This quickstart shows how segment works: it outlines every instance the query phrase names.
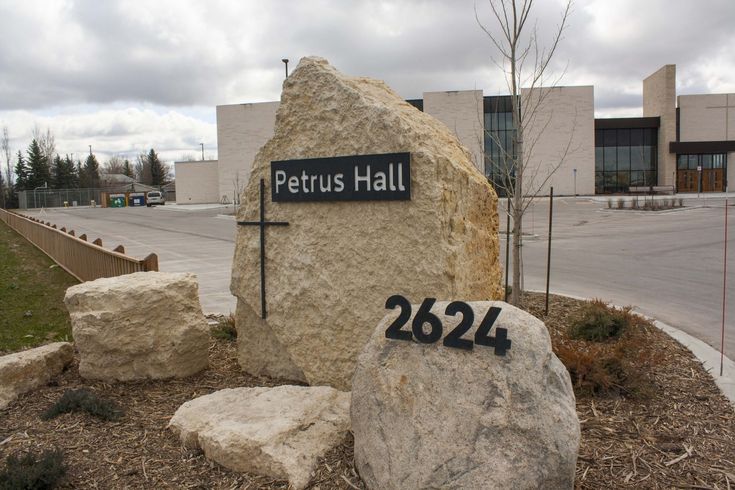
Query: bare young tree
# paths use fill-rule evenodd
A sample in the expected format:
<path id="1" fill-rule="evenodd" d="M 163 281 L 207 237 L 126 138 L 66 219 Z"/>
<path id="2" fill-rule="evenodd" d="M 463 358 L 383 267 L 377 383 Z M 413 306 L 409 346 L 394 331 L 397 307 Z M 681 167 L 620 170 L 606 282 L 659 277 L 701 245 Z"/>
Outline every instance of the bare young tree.
<path id="1" fill-rule="evenodd" d="M 181 155 L 177 161 L 180 162 L 189 162 L 198 161 L 198 160 L 195 154 L 188 152 L 190 153 L 185 153 Z"/>
<path id="2" fill-rule="evenodd" d="M 40 147 L 41 153 L 46 159 L 47 162 L 52 162 L 56 153 L 55 138 L 49 127 L 47 127 L 44 132 L 39 125 L 35 124 L 32 130 L 33 139 L 35 139 Z"/>
<path id="3" fill-rule="evenodd" d="M 510 300 L 512 304 L 519 304 L 522 287 L 521 271 L 522 267 L 522 222 L 524 214 L 534 199 L 562 163 L 571 146 L 571 137 L 559 160 L 550 166 L 543 176 L 532 160 L 534 147 L 540 136 L 551 121 L 541 119 L 539 110 L 561 77 L 553 78 L 550 73 L 550 63 L 561 41 L 571 9 L 571 0 L 568 0 L 562 12 L 560 21 L 546 47 L 541 46 L 538 31 L 538 26 L 529 22 L 534 0 L 488 0 L 491 13 L 491 24 L 484 24 L 475 8 L 476 20 L 490 40 L 498 54 L 492 62 L 504 72 L 511 100 L 512 126 L 512 140 L 510 145 L 500 141 L 496 133 L 488 133 L 499 150 L 491 163 L 502 177 L 495 185 L 506 193 L 510 202 L 507 211 L 513 220 L 512 237 L 512 250 L 512 288 Z"/>
<path id="4" fill-rule="evenodd" d="M 10 144 L 8 127 L 3 125 L 2 137 L 0 137 L 0 144 L 5 162 L 6 167 L 5 172 L 5 182 L 9 189 L 12 189 L 13 185 L 14 185 L 11 161 L 11 151 Z"/>
<path id="5" fill-rule="evenodd" d="M 125 174 L 125 159 L 117 155 L 113 155 L 108 161 L 103 164 L 102 173 L 109 174 Z"/>

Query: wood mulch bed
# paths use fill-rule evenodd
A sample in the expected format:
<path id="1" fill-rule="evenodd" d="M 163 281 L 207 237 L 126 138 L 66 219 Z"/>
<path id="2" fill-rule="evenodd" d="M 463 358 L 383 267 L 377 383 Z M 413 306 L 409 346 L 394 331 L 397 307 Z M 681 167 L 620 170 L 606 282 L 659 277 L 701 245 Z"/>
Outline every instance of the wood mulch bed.
<path id="1" fill-rule="evenodd" d="M 185 401 L 225 388 L 243 386 L 275 386 L 277 381 L 244 375 L 237 365 L 235 343 L 213 339 L 210 350 L 210 370 L 184 380 L 110 384 L 81 380 L 76 363 L 50 385 L 22 397 L 0 415 L 0 460 L 20 451 L 60 448 L 69 470 L 61 488 L 254 488 L 287 489 L 289 484 L 264 477 L 233 472 L 205 459 L 201 452 L 182 448 L 178 440 L 166 427 L 175 410 Z M 577 467 L 577 489 L 619 488 L 671 488 L 724 489 L 735 488 L 735 411 L 691 353 L 663 333 L 654 330 L 646 334 L 651 346 L 659 355 L 650 377 L 650 389 L 638 397 L 580 395 L 576 402 L 582 429 L 582 439 Z M 45 422 L 38 417 L 67 390 L 84 387 L 119 404 L 125 411 L 124 417 L 117 422 L 104 422 L 86 414 L 72 413 Z M 351 435 L 342 444 L 330 452 L 318 466 L 309 488 L 365 488 L 354 470 Z M 554 340 L 565 327 L 567 318 L 581 306 L 580 301 L 553 296 L 547 324 Z M 524 300 L 529 310 L 543 319 L 543 296 L 527 295 Z"/>

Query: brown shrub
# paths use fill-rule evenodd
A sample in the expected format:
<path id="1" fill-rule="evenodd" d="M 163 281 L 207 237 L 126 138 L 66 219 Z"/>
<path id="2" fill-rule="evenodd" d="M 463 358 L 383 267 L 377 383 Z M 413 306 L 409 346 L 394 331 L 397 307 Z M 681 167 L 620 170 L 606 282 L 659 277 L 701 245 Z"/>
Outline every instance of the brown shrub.
<path id="1" fill-rule="evenodd" d="M 552 337 L 552 342 L 555 353 L 566 367 L 570 374 L 575 390 L 578 394 L 618 394 L 626 396 L 645 396 L 650 386 L 650 375 L 653 367 L 660 362 L 659 356 L 651 349 L 649 340 L 651 329 L 655 328 L 649 321 L 631 312 L 631 307 L 620 310 L 611 307 L 597 299 L 588 306 L 599 316 L 606 318 L 623 318 L 627 325 L 604 339 L 595 336 L 595 340 L 586 340 L 582 338 L 572 338 L 569 333 L 573 328 L 560 329 Z M 604 314 L 600 315 L 600 310 L 607 310 Z M 579 314 L 584 315 L 584 307 Z M 612 332 L 606 328 L 602 328 L 606 332 Z"/>

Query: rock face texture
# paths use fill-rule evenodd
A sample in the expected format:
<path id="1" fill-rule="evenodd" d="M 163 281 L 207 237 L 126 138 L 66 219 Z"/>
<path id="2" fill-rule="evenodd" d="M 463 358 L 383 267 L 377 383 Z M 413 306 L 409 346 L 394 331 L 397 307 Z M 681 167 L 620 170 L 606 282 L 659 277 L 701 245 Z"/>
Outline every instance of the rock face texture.
<path id="1" fill-rule="evenodd" d="M 31 391 L 46 384 L 53 378 L 62 372 L 64 368 L 72 362 L 74 349 L 71 343 L 63 342 L 56 342 L 28 350 L 10 354 L 0 357 L 0 410 L 5 408 L 20 395 Z"/>
<path id="2" fill-rule="evenodd" d="M 96 280 L 69 287 L 64 300 L 70 314 L 74 339 L 80 355 L 79 373 L 83 378 L 116 381 L 185 377 L 196 373 L 208 367 L 209 331 L 198 298 L 198 285 L 194 274 L 183 273 L 141 272 Z"/>
<path id="3" fill-rule="evenodd" d="M 496 196 L 484 177 L 473 165 L 469 154 L 444 124 L 412 107 L 380 81 L 343 75 L 320 58 L 304 58 L 285 82 L 273 137 L 257 154 L 238 216 L 239 221 L 259 219 L 259 181 L 264 178 L 266 187 L 265 207 L 267 220 L 288 221 L 290 226 L 266 228 L 267 320 L 260 320 L 259 233 L 257 227 L 238 227 L 231 290 L 238 297 L 237 322 L 241 364 L 248 372 L 330 385 L 340 389 L 349 389 L 356 359 L 381 316 L 386 298 L 399 292 L 415 300 L 429 295 L 445 299 L 487 300 L 501 297 L 498 255 Z M 411 152 L 411 201 L 275 202 L 270 201 L 271 161 L 402 152 Z"/>
<path id="4" fill-rule="evenodd" d="M 472 340 L 485 313 L 493 305 L 502 310 L 489 335 L 495 336 L 499 327 L 505 328 L 512 344 L 505 356 L 494 355 L 494 348 L 475 345 L 472 350 L 449 349 L 440 341 L 432 344 L 386 339 L 385 331 L 399 313 L 393 311 L 382 320 L 359 358 L 353 384 L 351 418 L 355 442 L 355 462 L 360 475 L 370 489 L 430 488 L 573 489 L 580 430 L 570 378 L 565 368 L 552 352 L 549 335 L 543 323 L 531 315 L 503 302 L 476 302 L 471 304 L 475 313 L 475 323 L 462 338 Z M 459 317 L 443 315 L 447 304 L 437 302 L 431 310 L 442 320 L 445 336 L 459 321 Z"/>
<path id="5" fill-rule="evenodd" d="M 349 428 L 349 412 L 350 394 L 327 387 L 280 386 L 273 388 L 247 388 L 225 389 L 187 402 L 178 409 L 168 425 L 178 435 L 185 446 L 202 449 L 206 457 L 228 468 L 238 471 L 254 473 L 289 480 L 292 488 L 301 489 L 308 484 L 317 459 L 342 441 Z"/>

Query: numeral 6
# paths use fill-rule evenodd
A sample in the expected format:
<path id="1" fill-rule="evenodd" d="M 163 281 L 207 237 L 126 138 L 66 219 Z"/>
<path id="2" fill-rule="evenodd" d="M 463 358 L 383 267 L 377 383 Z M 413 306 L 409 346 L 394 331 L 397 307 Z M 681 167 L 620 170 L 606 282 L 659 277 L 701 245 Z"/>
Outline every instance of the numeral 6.
<path id="1" fill-rule="evenodd" d="M 430 311 L 436 300 L 435 298 L 426 298 L 422 303 L 413 320 L 412 325 L 413 334 L 420 343 L 432 343 L 436 342 L 442 337 L 443 331 L 441 320 Z M 430 329 L 428 333 L 425 333 L 424 328 L 425 323 L 429 325 Z"/>

